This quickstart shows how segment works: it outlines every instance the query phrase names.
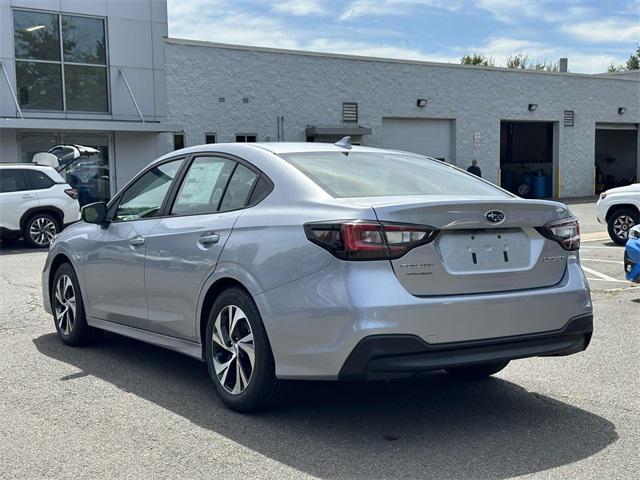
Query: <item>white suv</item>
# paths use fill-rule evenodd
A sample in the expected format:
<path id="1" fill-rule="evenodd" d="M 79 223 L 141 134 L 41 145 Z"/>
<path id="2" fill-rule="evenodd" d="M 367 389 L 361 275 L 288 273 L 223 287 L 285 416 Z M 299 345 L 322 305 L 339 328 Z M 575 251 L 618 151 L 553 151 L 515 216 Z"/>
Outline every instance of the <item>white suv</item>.
<path id="1" fill-rule="evenodd" d="M 601 194 L 597 202 L 597 218 L 599 222 L 607 225 L 609 235 L 614 242 L 620 245 L 624 245 L 628 238 L 630 229 L 640 222 L 640 184 L 636 183 L 630 185 L 611 189 L 606 191 Z"/>
<path id="2" fill-rule="evenodd" d="M 0 235 L 4 238 L 21 236 L 34 247 L 47 247 L 55 234 L 59 232 L 67 225 L 80 219 L 77 191 L 69 186 L 58 172 L 52 167 L 27 164 L 0 164 Z"/>

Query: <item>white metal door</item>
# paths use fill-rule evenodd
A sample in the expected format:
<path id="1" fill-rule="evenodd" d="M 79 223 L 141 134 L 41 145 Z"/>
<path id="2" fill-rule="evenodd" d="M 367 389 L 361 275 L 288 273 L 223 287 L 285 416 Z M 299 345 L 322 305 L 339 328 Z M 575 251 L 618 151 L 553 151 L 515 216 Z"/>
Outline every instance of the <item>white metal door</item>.
<path id="1" fill-rule="evenodd" d="M 452 135 L 451 120 L 441 119 L 389 118 L 383 118 L 383 146 L 387 148 L 407 151 L 425 155 L 443 160 L 452 163 Z"/>

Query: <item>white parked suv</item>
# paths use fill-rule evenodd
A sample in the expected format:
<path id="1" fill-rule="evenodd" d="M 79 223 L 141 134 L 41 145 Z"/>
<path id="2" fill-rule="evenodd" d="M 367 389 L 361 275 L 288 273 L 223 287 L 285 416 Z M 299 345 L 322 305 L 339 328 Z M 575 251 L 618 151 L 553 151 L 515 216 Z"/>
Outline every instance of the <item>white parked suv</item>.
<path id="1" fill-rule="evenodd" d="M 0 235 L 4 238 L 21 236 L 34 247 L 48 247 L 51 239 L 67 225 L 80 219 L 77 191 L 69 186 L 60 174 L 53 167 L 27 164 L 0 164 Z"/>
<path id="2" fill-rule="evenodd" d="M 597 218 L 599 222 L 608 226 L 608 231 L 609 235 L 614 242 L 619 245 L 624 245 L 628 238 L 629 232 L 631 228 L 638 224 L 640 219 L 640 184 L 636 183 L 630 185 L 614 188 L 606 191 L 601 194 L 597 203 Z"/>

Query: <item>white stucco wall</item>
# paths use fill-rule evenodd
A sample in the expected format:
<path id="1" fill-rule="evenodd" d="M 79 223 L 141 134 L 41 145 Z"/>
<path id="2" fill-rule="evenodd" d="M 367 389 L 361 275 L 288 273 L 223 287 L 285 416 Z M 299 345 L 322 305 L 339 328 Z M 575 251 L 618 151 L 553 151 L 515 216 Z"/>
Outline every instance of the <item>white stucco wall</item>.
<path id="1" fill-rule="evenodd" d="M 359 109 L 359 125 L 372 128 L 372 135 L 365 140 L 369 146 L 382 146 L 382 117 L 448 118 L 455 120 L 455 145 L 457 164 L 466 166 L 473 157 L 479 159 L 486 179 L 498 181 L 500 134 L 500 120 L 532 120 L 559 122 L 558 133 L 561 197 L 590 195 L 593 189 L 595 122 L 640 122 L 640 82 L 623 78 L 565 74 L 553 74 L 379 60 L 369 60 L 261 49 L 242 48 L 168 39 L 166 46 L 168 120 L 185 125 L 186 145 L 204 144 L 204 132 L 217 132 L 219 142 L 234 141 L 235 133 L 258 133 L 259 141 L 276 140 L 278 116 L 284 116 L 285 141 L 304 141 L 306 125 L 332 126 L 341 124 L 342 101 L 357 102 Z M 575 110 L 575 126 L 565 128 L 562 124 L 564 110 Z M 416 98 L 428 98 L 427 108 L 416 107 Z M 480 132 L 480 146 L 474 150 L 473 140 L 475 131 Z M 538 103 L 537 111 L 528 112 L 528 103 Z M 626 106 L 625 116 L 618 115 L 617 106 Z M 243 103 L 242 98 L 249 98 L 249 103 Z"/>

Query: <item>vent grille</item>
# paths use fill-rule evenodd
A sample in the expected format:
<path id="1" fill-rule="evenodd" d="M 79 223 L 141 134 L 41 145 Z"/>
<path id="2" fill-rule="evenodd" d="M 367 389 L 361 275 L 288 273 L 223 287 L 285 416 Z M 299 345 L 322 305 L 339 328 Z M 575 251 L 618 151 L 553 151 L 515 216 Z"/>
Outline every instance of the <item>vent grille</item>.
<path id="1" fill-rule="evenodd" d="M 574 126 L 574 119 L 575 115 L 574 111 L 571 111 L 568 110 L 564 111 L 564 126 Z"/>
<path id="2" fill-rule="evenodd" d="M 358 122 L 358 104 L 353 102 L 344 102 L 342 109 L 343 122 L 349 122 L 351 123 Z"/>

